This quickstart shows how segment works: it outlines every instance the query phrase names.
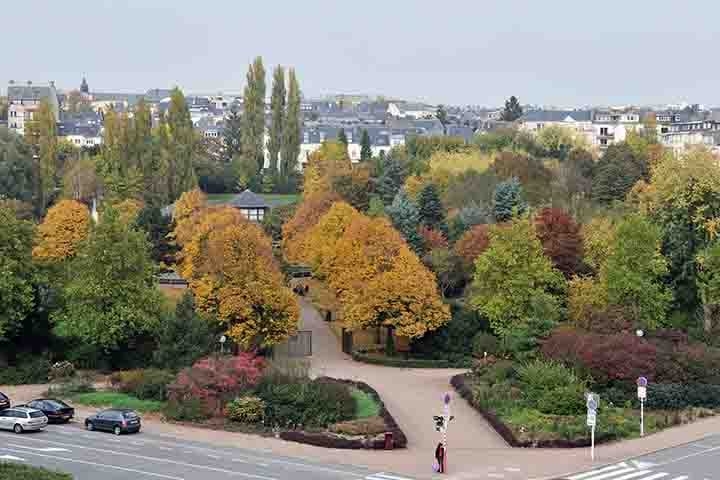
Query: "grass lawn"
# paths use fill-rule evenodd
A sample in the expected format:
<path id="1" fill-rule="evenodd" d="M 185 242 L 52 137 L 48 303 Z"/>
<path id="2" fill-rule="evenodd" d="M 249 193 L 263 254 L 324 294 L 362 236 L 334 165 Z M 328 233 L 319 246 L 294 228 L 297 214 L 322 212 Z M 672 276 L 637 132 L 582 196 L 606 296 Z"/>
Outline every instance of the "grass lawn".
<path id="1" fill-rule="evenodd" d="M 148 400 L 141 400 L 130 395 L 114 392 L 93 392 L 89 393 L 79 394 L 72 397 L 72 401 L 79 404 L 96 407 L 126 408 L 135 410 L 141 413 L 156 413 L 161 411 L 165 405 L 163 402 Z"/>
<path id="2" fill-rule="evenodd" d="M 269 205 L 273 207 L 285 205 L 295 202 L 300 198 L 300 194 L 259 194 Z M 212 204 L 219 204 L 227 202 L 237 195 L 237 193 L 227 193 L 223 194 L 207 194 L 208 202 Z"/>
<path id="3" fill-rule="evenodd" d="M 380 410 L 379 406 L 376 402 L 370 395 L 356 388 L 351 388 L 351 394 L 355 401 L 357 406 L 356 411 L 356 418 L 360 419 L 374 417 L 380 415 Z"/>
<path id="4" fill-rule="evenodd" d="M 0 479 L 7 480 L 72 480 L 73 477 L 69 474 L 49 470 L 30 466 L 0 461 Z"/>

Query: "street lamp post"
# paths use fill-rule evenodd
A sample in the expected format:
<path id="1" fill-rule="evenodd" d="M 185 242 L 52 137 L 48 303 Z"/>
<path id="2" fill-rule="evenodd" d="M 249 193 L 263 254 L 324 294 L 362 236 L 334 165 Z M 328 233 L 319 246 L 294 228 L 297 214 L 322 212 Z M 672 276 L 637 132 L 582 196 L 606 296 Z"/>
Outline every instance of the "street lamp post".
<path id="1" fill-rule="evenodd" d="M 227 340 L 227 336 L 223 335 L 219 338 L 220 347 L 220 351 L 221 355 L 224 354 L 224 345 Z"/>

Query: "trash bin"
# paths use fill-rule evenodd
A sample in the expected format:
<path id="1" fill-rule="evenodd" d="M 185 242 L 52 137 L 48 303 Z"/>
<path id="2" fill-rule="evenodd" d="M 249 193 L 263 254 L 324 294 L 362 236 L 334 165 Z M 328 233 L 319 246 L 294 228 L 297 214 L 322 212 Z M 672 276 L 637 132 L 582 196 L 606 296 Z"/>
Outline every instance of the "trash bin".
<path id="1" fill-rule="evenodd" d="M 385 432 L 384 439 L 385 440 L 384 445 L 385 450 L 389 450 L 393 449 L 394 445 L 393 438 L 393 433 L 391 432 Z"/>

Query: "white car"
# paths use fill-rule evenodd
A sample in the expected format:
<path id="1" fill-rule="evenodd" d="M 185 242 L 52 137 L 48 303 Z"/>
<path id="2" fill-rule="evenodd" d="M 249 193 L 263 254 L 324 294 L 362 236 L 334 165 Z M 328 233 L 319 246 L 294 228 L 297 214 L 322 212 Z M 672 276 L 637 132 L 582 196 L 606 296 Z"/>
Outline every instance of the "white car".
<path id="1" fill-rule="evenodd" d="M 12 430 L 18 434 L 27 431 L 39 430 L 43 429 L 47 426 L 48 420 L 45 414 L 41 410 L 25 407 L 14 407 L 9 409 L 0 410 L 0 429 Z"/>

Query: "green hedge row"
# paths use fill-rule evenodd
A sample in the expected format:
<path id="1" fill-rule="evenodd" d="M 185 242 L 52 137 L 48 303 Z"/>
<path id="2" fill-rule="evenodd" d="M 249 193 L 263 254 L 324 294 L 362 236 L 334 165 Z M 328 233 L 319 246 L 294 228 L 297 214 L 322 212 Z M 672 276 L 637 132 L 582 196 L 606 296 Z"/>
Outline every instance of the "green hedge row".
<path id="1" fill-rule="evenodd" d="M 4 462 L 0 461 L 0 479 L 5 480 L 71 480 L 74 478 L 69 474 L 17 464 Z"/>
<path id="2" fill-rule="evenodd" d="M 447 360 L 418 359 L 398 357 L 389 357 L 368 353 L 361 351 L 355 351 L 352 356 L 353 360 L 364 363 L 391 367 L 406 368 L 435 368 L 439 369 L 446 368 L 468 368 L 471 362 L 451 362 Z"/>
<path id="3" fill-rule="evenodd" d="M 650 384 L 648 387 L 646 404 L 648 408 L 660 410 L 679 410 L 690 407 L 700 407 L 713 409 L 720 408 L 720 385 L 712 384 Z"/>
<path id="4" fill-rule="evenodd" d="M 44 359 L 34 359 L 29 361 L 24 361 L 16 366 L 8 366 L 0 368 L 0 385 L 10 385 L 33 384 L 46 383 L 48 380 L 48 376 L 50 369 L 50 365 L 48 361 Z"/>

